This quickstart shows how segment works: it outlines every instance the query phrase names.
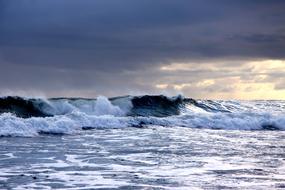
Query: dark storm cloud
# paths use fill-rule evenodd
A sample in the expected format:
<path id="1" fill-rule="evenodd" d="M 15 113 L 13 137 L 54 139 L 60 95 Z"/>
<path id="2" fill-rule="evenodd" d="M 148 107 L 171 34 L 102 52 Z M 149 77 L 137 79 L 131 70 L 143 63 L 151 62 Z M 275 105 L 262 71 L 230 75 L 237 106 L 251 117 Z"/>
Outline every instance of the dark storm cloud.
<path id="1" fill-rule="evenodd" d="M 215 59 L 258 59 L 262 58 L 275 59 L 285 59 L 285 10 L 285 2 L 281 0 L 191 0 L 142 0 L 81 0 L 0 0 L 0 62 L 1 66 L 0 77 L 0 89 L 11 88 L 20 88 L 27 86 L 49 92 L 53 89 L 68 89 L 81 88 L 80 90 L 95 88 L 98 93 L 106 94 L 127 93 L 132 91 L 154 92 L 153 85 L 148 86 L 146 71 L 155 70 L 160 66 L 171 62 L 208 60 Z M 15 74 L 16 79 L 6 78 Z M 164 76 L 161 72 L 157 77 Z M 132 80 L 128 80 L 131 74 Z"/>

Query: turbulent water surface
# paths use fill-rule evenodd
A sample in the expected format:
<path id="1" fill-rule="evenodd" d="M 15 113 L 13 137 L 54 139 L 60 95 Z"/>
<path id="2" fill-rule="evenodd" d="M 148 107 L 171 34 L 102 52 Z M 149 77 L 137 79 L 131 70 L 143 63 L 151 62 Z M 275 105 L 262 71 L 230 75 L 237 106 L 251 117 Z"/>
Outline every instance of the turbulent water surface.
<path id="1" fill-rule="evenodd" d="M 285 101 L 217 101 L 188 99 L 180 96 L 170 98 L 163 96 L 143 96 L 137 97 L 127 96 L 108 99 L 102 96 L 96 99 L 65 98 L 43 99 L 33 99 L 18 97 L 0 97 L 0 189 L 90 189 L 94 188 L 149 189 L 285 189 Z"/>

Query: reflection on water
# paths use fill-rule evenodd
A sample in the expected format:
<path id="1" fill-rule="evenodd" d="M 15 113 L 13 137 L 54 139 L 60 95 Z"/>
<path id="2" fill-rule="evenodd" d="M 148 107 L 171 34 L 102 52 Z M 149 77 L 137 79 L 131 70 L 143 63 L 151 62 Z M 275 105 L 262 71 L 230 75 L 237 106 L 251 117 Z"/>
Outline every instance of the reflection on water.
<path id="1" fill-rule="evenodd" d="M 59 188 L 84 189 L 93 188 L 150 189 L 237 189 L 278 189 L 285 188 L 285 131 L 242 131 L 206 130 L 175 127 L 171 128 L 154 127 L 140 129 L 132 128 L 85 131 L 80 134 L 67 136 L 43 136 L 31 138 L 0 138 L 0 189 L 18 189 L 33 188 L 44 189 Z"/>

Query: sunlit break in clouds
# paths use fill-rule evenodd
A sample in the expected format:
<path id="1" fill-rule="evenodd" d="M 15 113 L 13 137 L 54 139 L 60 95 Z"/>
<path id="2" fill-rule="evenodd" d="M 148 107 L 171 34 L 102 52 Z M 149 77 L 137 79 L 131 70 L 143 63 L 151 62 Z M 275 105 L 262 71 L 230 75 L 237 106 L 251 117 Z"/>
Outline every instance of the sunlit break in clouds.
<path id="1" fill-rule="evenodd" d="M 210 96 L 215 99 L 273 99 L 271 98 L 282 99 L 285 97 L 285 82 L 284 78 L 285 68 L 285 60 L 271 60 L 249 61 L 241 61 L 239 65 L 237 62 L 233 63 L 229 61 L 219 61 L 220 67 L 217 67 L 215 62 L 207 63 L 173 63 L 169 65 L 163 66 L 159 69 L 167 76 L 163 81 L 169 81 L 166 83 L 160 83 L 155 86 L 167 92 L 175 91 L 187 94 L 193 93 L 195 97 L 199 97 L 206 98 Z M 203 94 L 197 94 L 194 92 L 201 92 L 202 89 Z M 182 75 L 183 81 L 178 78 Z M 172 76 L 168 76 L 170 72 Z"/>
<path id="2" fill-rule="evenodd" d="M 18 1 L 0 0 L 0 95 L 23 95 L 56 97 L 60 96 L 85 97 L 95 97 L 99 95 L 112 96 L 126 95 L 157 94 L 175 95 L 180 94 L 189 97 L 205 99 L 285 99 L 285 0 L 238 0 L 234 1 L 222 0 L 180 0 L 176 1 L 170 0 L 143 1 L 131 0 L 109 0 L 105 1 L 87 0 L 28 0 Z"/>

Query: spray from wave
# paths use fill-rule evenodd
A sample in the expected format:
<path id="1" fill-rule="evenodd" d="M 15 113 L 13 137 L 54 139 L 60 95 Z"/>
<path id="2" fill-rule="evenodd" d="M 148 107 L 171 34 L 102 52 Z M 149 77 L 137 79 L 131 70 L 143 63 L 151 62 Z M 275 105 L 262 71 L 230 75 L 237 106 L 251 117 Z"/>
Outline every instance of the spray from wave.
<path id="1" fill-rule="evenodd" d="M 174 97 L 158 96 L 146 96 L 129 96 L 110 98 L 110 99 L 101 96 L 96 99 L 70 98 L 59 98 L 43 99 L 16 97 L 4 97 L 0 98 L 0 136 L 36 136 L 40 134 L 72 134 L 82 130 L 98 128 L 146 127 L 151 126 L 181 127 L 221 129 L 242 130 L 285 130 L 285 101 L 224 101 L 196 100 L 179 96 Z"/>

